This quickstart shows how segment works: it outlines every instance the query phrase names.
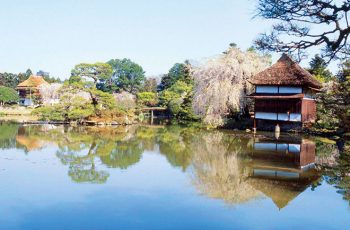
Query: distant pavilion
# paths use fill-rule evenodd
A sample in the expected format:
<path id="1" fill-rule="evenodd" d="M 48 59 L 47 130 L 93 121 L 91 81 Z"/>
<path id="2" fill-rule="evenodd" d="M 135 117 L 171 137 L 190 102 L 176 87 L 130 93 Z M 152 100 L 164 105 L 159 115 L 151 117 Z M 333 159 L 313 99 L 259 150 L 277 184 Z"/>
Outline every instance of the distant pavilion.
<path id="1" fill-rule="evenodd" d="M 26 80 L 17 85 L 16 89 L 18 92 L 20 100 L 19 99 L 19 104 L 25 106 L 30 106 L 34 105 L 34 102 L 36 98 L 40 98 L 41 96 L 39 90 L 39 86 L 43 85 L 44 84 L 50 84 L 44 80 L 42 76 L 34 76 L 32 75 Z"/>

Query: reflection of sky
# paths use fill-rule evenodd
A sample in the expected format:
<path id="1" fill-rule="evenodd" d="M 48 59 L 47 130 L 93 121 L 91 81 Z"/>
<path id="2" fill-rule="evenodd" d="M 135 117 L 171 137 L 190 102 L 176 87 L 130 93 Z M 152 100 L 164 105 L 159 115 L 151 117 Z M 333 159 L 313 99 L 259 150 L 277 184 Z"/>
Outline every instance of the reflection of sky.
<path id="1" fill-rule="evenodd" d="M 347 202 L 343 201 L 340 195 L 336 193 L 334 188 L 324 183 L 314 191 L 308 189 L 290 202 L 288 206 L 279 211 L 270 199 L 264 199 L 254 200 L 243 205 L 230 206 L 218 199 L 211 199 L 199 194 L 191 184 L 190 177 L 179 168 L 173 168 L 162 155 L 145 152 L 140 162 L 130 167 L 126 170 L 108 169 L 97 162 L 96 168 L 110 171 L 110 176 L 105 184 L 79 184 L 72 182 L 67 174 L 69 166 L 63 165 L 55 155 L 56 148 L 50 147 L 39 151 L 30 151 L 27 156 L 20 150 L 1 150 L 0 161 L 0 179 L 2 183 L 0 201 L 0 228 L 23 228 L 27 229 L 46 228 L 53 226 L 60 229 L 71 229 L 79 227 L 96 228 L 141 229 L 162 229 L 166 228 L 175 229 L 213 229 L 252 228 L 261 229 L 262 225 L 265 229 L 282 228 L 293 229 L 298 228 L 319 229 L 330 228 L 346 228 L 350 223 L 350 214 Z"/>

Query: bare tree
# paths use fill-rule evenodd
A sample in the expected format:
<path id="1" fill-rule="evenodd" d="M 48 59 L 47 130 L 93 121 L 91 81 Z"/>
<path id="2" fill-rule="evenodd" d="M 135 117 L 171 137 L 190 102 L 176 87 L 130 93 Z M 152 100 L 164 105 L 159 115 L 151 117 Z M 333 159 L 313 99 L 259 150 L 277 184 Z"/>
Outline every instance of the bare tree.
<path id="1" fill-rule="evenodd" d="M 348 40 L 350 32 L 349 16 L 350 4 L 350 0 L 259 0 L 257 8 L 257 16 L 267 19 L 271 19 L 275 22 L 270 33 L 261 34 L 255 42 L 256 46 L 259 50 L 294 53 L 301 59 L 305 53 L 306 50 L 312 47 L 322 47 L 322 57 L 328 61 L 340 58 L 350 58 L 350 46 Z"/>

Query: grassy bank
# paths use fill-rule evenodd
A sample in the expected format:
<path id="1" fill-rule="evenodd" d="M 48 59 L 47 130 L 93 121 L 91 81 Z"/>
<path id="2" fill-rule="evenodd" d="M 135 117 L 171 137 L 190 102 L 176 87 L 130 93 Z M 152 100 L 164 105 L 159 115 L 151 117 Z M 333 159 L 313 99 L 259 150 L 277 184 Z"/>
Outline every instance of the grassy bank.
<path id="1" fill-rule="evenodd" d="M 8 107 L 0 107 L 0 120 L 3 121 L 12 121 L 22 123 L 30 122 L 34 122 L 38 121 L 38 117 L 32 114 L 33 109 L 31 108 L 19 106 L 12 106 Z"/>

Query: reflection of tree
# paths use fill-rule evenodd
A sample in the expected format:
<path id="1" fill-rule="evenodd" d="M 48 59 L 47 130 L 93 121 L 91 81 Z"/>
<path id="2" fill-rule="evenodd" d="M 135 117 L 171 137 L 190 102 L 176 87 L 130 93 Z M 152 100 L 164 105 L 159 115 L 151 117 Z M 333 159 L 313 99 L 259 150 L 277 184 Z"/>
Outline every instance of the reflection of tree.
<path id="1" fill-rule="evenodd" d="M 56 141 L 60 149 L 56 154 L 63 164 L 69 165 L 69 170 L 68 175 L 71 177 L 73 181 L 79 182 L 102 183 L 106 182 L 107 178 L 109 177 L 109 173 L 104 170 L 97 170 L 95 162 L 97 158 L 110 155 L 116 147 L 116 141 L 124 138 L 127 134 L 124 129 L 114 128 L 115 129 L 104 127 L 85 127 L 81 128 L 71 128 L 63 133 L 59 138 L 55 135 Z"/>
<path id="2" fill-rule="evenodd" d="M 12 148 L 16 146 L 16 140 L 15 140 L 17 133 L 19 125 L 15 124 L 7 123 L 0 123 L 0 148 L 3 149 Z"/>
<path id="3" fill-rule="evenodd" d="M 109 176 L 109 172 L 101 170 L 97 171 L 95 165 L 95 161 L 96 153 L 95 155 L 97 145 L 94 140 L 91 144 L 82 143 L 80 150 L 76 152 L 76 145 L 73 145 L 75 150 L 70 149 L 68 146 L 62 148 L 62 147 L 58 150 L 56 154 L 63 164 L 69 165 L 69 170 L 68 174 L 72 179 L 74 181 L 80 183 L 84 182 L 97 183 L 102 183 L 106 182 L 106 181 Z"/>
<path id="4" fill-rule="evenodd" d="M 73 181 L 80 183 L 84 182 L 97 183 L 105 183 L 108 177 L 109 177 L 109 173 L 106 171 L 100 170 L 102 171 L 98 171 L 95 169 L 95 165 L 92 161 L 91 166 L 92 167 L 84 167 L 84 165 L 71 165 L 69 169 L 68 175 L 72 178 Z"/>
<path id="5" fill-rule="evenodd" d="M 326 182 L 332 185 L 337 189 L 338 193 L 342 194 L 344 200 L 345 200 L 349 201 L 349 205 L 350 205 L 350 152 L 342 152 L 338 158 L 336 162 L 336 164 L 328 165 L 323 165 L 322 168 L 324 171 L 326 176 L 324 178 Z"/>
<path id="6" fill-rule="evenodd" d="M 219 198 L 229 203 L 233 204 L 246 202 L 257 197 L 261 194 L 245 181 L 249 175 L 243 166 L 243 160 L 239 157 L 240 153 L 238 148 L 234 148 L 236 139 L 227 137 L 224 133 L 216 132 L 203 134 L 201 139 L 199 139 L 197 143 L 193 143 L 194 156 L 193 154 L 193 181 L 196 186 L 202 193 L 214 198 Z"/>
<path id="7" fill-rule="evenodd" d="M 180 167 L 184 170 L 190 165 L 192 156 L 191 144 L 196 137 L 192 128 L 182 128 L 178 126 L 172 126 L 159 130 L 158 134 L 158 138 L 159 150 L 161 154 L 165 155 L 170 164 L 176 167 Z"/>
<path id="8" fill-rule="evenodd" d="M 85 127 L 81 128 L 72 128 L 64 133 L 61 138 L 55 139 L 61 149 L 57 152 L 57 156 L 63 164 L 69 165 L 69 175 L 75 182 L 81 182 L 104 183 L 107 179 L 109 175 L 107 171 L 97 169 L 95 161 L 99 158 L 103 164 L 109 167 L 125 169 L 139 161 L 142 155 L 143 149 L 139 141 L 135 137 L 135 128 L 129 127 Z"/>
<path id="9" fill-rule="evenodd" d="M 337 164 L 337 160 L 339 156 L 339 151 L 336 145 L 335 146 L 335 141 L 334 143 L 327 141 L 323 141 L 329 139 L 321 138 L 317 138 L 315 139 L 316 147 L 316 164 L 323 166 L 325 166 L 332 167 L 332 166 Z"/>
<path id="10" fill-rule="evenodd" d="M 343 199 L 349 201 L 350 206 L 350 152 L 345 149 L 341 152 L 336 148 L 334 141 L 328 139 L 322 138 L 318 138 L 316 144 L 317 142 L 317 163 L 319 170 L 324 174 L 323 179 L 329 184 L 333 185 L 337 190 L 337 192 L 343 196 Z"/>
<path id="11" fill-rule="evenodd" d="M 101 161 L 106 165 L 113 168 L 118 168 L 125 169 L 132 165 L 138 163 L 141 158 L 141 156 L 143 152 L 143 150 L 140 145 L 138 140 L 129 140 L 127 141 L 120 141 L 116 142 L 114 147 L 110 154 L 105 154 L 107 155 L 100 156 Z"/>
<path id="12" fill-rule="evenodd" d="M 137 139 L 141 141 L 142 147 L 146 150 L 153 151 L 155 147 L 156 143 L 157 135 L 160 128 L 159 128 L 155 126 L 154 127 L 152 126 L 144 127 L 146 126 L 140 126 L 137 130 L 135 135 Z"/>

